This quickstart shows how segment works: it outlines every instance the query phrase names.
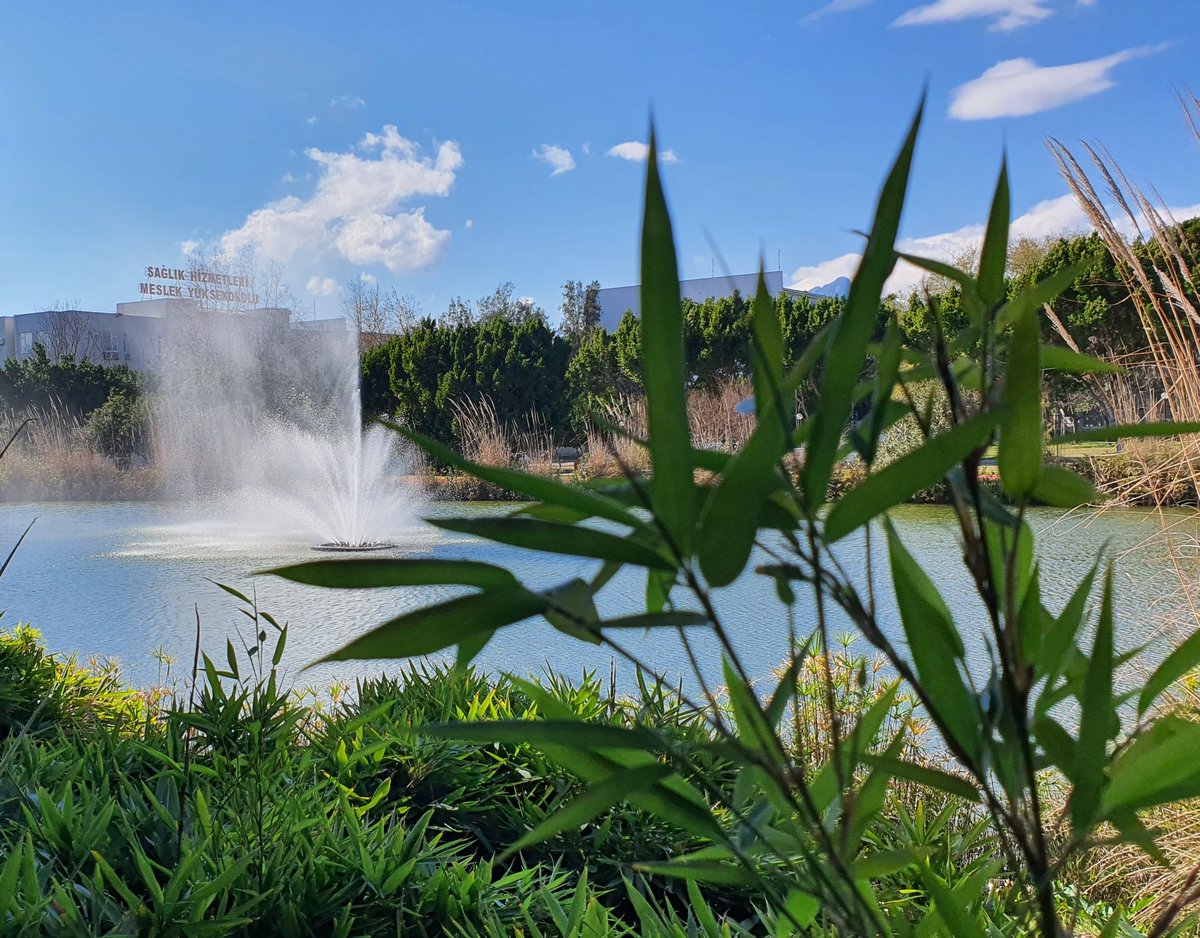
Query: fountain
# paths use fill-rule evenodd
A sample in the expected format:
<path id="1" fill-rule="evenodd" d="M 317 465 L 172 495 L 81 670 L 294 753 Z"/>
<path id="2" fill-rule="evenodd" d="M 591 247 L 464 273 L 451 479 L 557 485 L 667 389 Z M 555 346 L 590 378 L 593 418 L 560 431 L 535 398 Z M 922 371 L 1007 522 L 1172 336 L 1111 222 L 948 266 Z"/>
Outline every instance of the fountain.
<path id="1" fill-rule="evenodd" d="M 395 536 L 415 523 L 414 499 L 397 484 L 405 463 L 395 435 L 379 426 L 363 429 L 358 389 L 358 339 L 340 319 L 321 323 L 289 323 L 285 310 L 260 310 L 239 314 L 190 307 L 172 311 L 165 325 L 158 446 L 173 496 L 191 507 L 189 525 L 219 540 L 285 541 L 338 551 L 378 550 L 391 546 Z"/>

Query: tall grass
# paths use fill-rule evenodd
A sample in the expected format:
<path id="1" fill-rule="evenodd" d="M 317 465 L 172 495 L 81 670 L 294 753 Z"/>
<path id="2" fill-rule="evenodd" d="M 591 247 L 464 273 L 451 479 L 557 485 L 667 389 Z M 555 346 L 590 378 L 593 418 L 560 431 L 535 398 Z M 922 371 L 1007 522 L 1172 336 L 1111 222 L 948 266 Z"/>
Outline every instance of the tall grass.
<path id="1" fill-rule="evenodd" d="M 1116 261 L 1116 267 L 1138 313 L 1148 345 L 1143 361 L 1127 362 L 1127 375 L 1108 380 L 1112 395 L 1136 402 L 1141 413 L 1126 414 L 1124 419 L 1200 421 L 1200 263 L 1179 224 L 1153 188 L 1136 183 L 1105 147 L 1080 142 L 1081 158 L 1057 139 L 1047 143 L 1070 189 Z M 1134 502 L 1156 506 L 1178 587 L 1179 604 L 1162 623 L 1162 632 L 1172 638 L 1193 633 L 1200 625 L 1200 556 L 1195 519 L 1162 512 L 1164 505 L 1195 504 L 1200 496 L 1200 436 L 1191 433 L 1170 441 L 1126 441 L 1119 456 L 1093 459 L 1093 474 L 1117 504 Z M 1134 900 L 1135 920 L 1149 927 L 1171 909 L 1173 901 L 1182 905 L 1200 901 L 1200 803 L 1188 801 L 1157 808 L 1144 820 L 1159 833 L 1157 861 L 1129 844 L 1097 848 L 1081 863 L 1078 872 L 1083 893 L 1097 900 Z M 1194 678 L 1181 683 L 1165 707 L 1193 720 L 1200 718 L 1200 691 Z M 1178 98 L 1193 137 L 1200 144 L 1200 96 L 1182 91 Z M 1145 372 L 1153 374 L 1154 395 L 1130 386 Z"/>

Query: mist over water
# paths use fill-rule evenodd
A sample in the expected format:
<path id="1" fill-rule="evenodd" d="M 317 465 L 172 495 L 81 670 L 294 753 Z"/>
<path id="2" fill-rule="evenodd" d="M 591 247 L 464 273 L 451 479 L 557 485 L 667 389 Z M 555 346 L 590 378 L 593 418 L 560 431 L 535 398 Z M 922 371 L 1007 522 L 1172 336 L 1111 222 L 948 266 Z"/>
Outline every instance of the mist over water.
<path id="1" fill-rule="evenodd" d="M 289 324 L 286 311 L 272 310 L 241 314 L 188 309 L 168 318 L 165 331 L 159 423 L 159 448 L 170 494 L 179 506 L 179 532 L 215 543 L 369 544 L 390 542 L 416 523 L 416 495 L 400 481 L 409 465 L 395 435 L 378 426 L 363 430 L 358 389 L 359 366 L 357 336 L 340 322 Z"/>

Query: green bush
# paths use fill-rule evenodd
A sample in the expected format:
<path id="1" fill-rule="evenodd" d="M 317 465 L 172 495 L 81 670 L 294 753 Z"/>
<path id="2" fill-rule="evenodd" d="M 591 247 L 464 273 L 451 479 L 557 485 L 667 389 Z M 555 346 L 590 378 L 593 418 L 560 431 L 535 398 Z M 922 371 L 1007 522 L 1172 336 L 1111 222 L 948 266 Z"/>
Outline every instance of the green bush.
<path id="1" fill-rule="evenodd" d="M 1159 854 L 1146 820 L 1154 809 L 1200 796 L 1200 722 L 1155 708 L 1173 682 L 1200 664 L 1200 634 L 1136 675 L 1123 671 L 1111 567 L 1100 575 L 1100 560 L 1069 597 L 1045 596 L 1027 510 L 1034 503 L 1073 509 L 1100 497 L 1087 479 L 1043 460 L 1043 371 L 1102 372 L 1111 366 L 1083 354 L 1043 348 L 1041 313 L 1095 258 L 1014 288 L 1007 281 L 1010 203 L 1007 168 L 1000 170 L 976 272 L 902 255 L 955 285 L 956 317 L 930 308 L 928 344 L 907 344 L 899 316 L 883 304 L 884 287 L 900 257 L 896 243 L 921 117 L 919 112 L 882 189 L 861 263 L 844 307 L 794 363 L 763 279 L 753 302 L 746 357 L 753 372 L 757 426 L 734 455 L 701 449 L 691 437 L 686 410 L 690 365 L 672 230 L 651 136 L 642 235 L 640 336 L 652 477 L 594 491 L 509 471 L 504 485 L 535 500 L 505 518 L 435 519 L 440 527 L 527 549 L 601 562 L 595 571 L 554 586 L 521 582 L 507 570 L 468 561 L 422 559 L 304 564 L 274 572 L 289 579 L 330 587 L 466 585 L 478 591 L 401 614 L 330 654 L 326 660 L 411 656 L 456 646 L 459 662 L 469 662 L 498 630 L 537 615 L 568 636 L 604 645 L 638 665 L 622 639 L 630 627 L 680 639 L 691 658 L 692 697 L 713 738 L 686 739 L 648 724 L 620 726 L 581 717 L 536 689 L 528 690 L 546 720 L 445 721 L 423 732 L 461 742 L 531 745 L 584 779 L 588 787 L 515 843 L 522 849 L 626 804 L 677 826 L 701 842 L 699 849 L 667 859 L 651 854 L 636 869 L 689 882 L 743 886 L 774 910 L 784 931 L 827 930 L 840 934 L 1033 934 L 1058 938 L 1084 911 L 1061 878 L 1064 867 L 1082 854 L 1116 843 Z M 898 687 L 860 713 L 826 684 L 823 703 L 831 741 L 824 750 L 788 747 L 787 716 L 802 695 L 795 677 L 810 653 L 796 634 L 800 616 L 815 622 L 824 659 L 835 623 L 847 623 L 880 655 L 921 709 L 945 765 L 913 758 L 908 727 L 887 728 Z M 737 650 L 743 634 L 719 613 L 715 595 L 750 572 L 785 605 L 773 634 L 791 650 L 783 677 L 773 689 L 754 686 Z M 888 517 L 889 510 L 939 483 L 949 492 L 963 549 L 962 569 L 928 571 L 910 554 Z M 973 820 L 952 852 L 927 849 L 928 814 L 911 812 L 891 839 L 877 835 L 897 793 L 916 785 L 922 800 L 954 798 Z M 646 584 L 644 613 L 605 620 L 597 597 L 625 566 L 641 572 Z M 728 708 L 721 706 L 688 632 L 705 629 L 718 643 Z M 954 616 L 935 580 L 957 575 L 969 585 L 979 602 L 966 616 Z M 888 429 L 911 417 L 919 437 L 890 463 L 879 458 Z M 444 461 L 494 482 L 499 472 L 457 457 L 415 432 L 401 431 Z M 1197 424 L 1138 424 L 1105 431 L 1120 438 L 1199 432 Z M 911 392 L 933 381 L 945 395 L 946 421 L 941 426 Z M 832 506 L 827 501 L 836 467 L 850 457 L 864 467 Z M 1196 894 L 1188 881 L 1153 934 L 1177 927 Z M 694 767 L 715 755 L 730 766 L 733 788 L 713 785 Z M 979 463 L 995 444 L 1003 500 L 986 485 Z M 810 378 L 820 391 L 806 420 L 796 421 L 796 391 Z M 1104 933 L 1128 932 L 1127 909 L 1114 908 Z M 968 642 L 987 650 L 988 668 L 968 667 Z M 758 621 L 752 641 L 771 640 L 771 622 Z M 791 457 L 800 446 L 804 463 L 793 473 Z"/>

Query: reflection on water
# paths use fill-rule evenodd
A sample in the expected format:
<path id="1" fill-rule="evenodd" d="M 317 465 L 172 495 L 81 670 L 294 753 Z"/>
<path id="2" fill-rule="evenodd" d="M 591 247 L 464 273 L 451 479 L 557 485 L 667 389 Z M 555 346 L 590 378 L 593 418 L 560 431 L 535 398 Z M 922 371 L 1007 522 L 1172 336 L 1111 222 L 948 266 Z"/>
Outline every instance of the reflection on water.
<path id="1" fill-rule="evenodd" d="M 300 674 L 298 670 L 371 626 L 404 611 L 452 595 L 451 589 L 411 588 L 365 591 L 320 590 L 252 574 L 255 570 L 316 557 L 305 546 L 220 538 L 202 524 L 181 525 L 167 507 L 144 504 L 0 505 L 0 546 L 13 543 L 33 515 L 39 519 L 0 583 L 0 606 L 7 626 L 26 620 L 42 631 L 52 650 L 119 659 L 135 685 L 155 682 L 159 670 L 151 652 L 160 647 L 175 657 L 177 671 L 191 660 L 197 608 L 202 619 L 205 649 L 218 655 L 241 621 L 236 601 L 209 581 L 223 582 L 257 598 L 261 607 L 292 626 L 285 664 L 301 683 L 319 686 L 396 666 L 395 662 L 322 665 Z M 1125 648 L 1149 641 L 1158 654 L 1190 613 L 1162 533 L 1163 520 L 1151 512 L 1127 511 L 1070 515 L 1039 509 L 1030 518 L 1039 533 L 1044 597 L 1056 609 L 1090 567 L 1101 547 L 1117 560 L 1116 590 L 1119 640 Z M 941 588 L 968 638 L 981 615 L 966 578 L 951 513 L 946 508 L 913 506 L 895 512 L 898 529 L 912 553 Z M 717 608 L 735 636 L 740 654 L 752 673 L 765 676 L 783 657 L 787 632 L 783 609 L 769 583 L 751 574 L 717 594 Z M 586 668 L 608 673 L 612 652 L 566 638 L 544 623 L 527 623 L 500 632 L 479 658 L 486 668 L 529 673 L 548 667 L 573 675 Z M 400 536 L 395 554 L 476 559 L 509 566 L 532 585 L 545 586 L 592 572 L 596 565 L 489 544 L 418 524 Z M 623 636 L 631 651 L 675 678 L 685 670 L 685 657 L 675 635 L 659 632 L 649 636 Z M 644 579 L 625 571 L 599 595 L 602 615 L 616 615 L 636 610 L 644 595 Z M 1165 516 L 1179 536 L 1186 576 L 1194 574 L 1199 513 L 1177 512 Z M 865 583 L 862 533 L 839 546 L 838 557 Z M 693 631 L 702 661 L 717 662 L 717 646 L 706 634 Z M 432 512 L 505 511 L 505 506 L 434 504 Z M 891 629 L 898 629 L 895 608 L 880 589 L 880 616 Z M 987 669 L 987 655 L 982 643 L 968 641 L 973 669 Z M 803 633 L 814 627 L 811 606 L 798 605 L 798 626 Z M 876 573 L 877 585 L 887 576 L 886 559 Z M 849 628 L 845 621 L 835 621 L 834 631 Z M 719 684 L 719 669 L 709 676 Z"/>

